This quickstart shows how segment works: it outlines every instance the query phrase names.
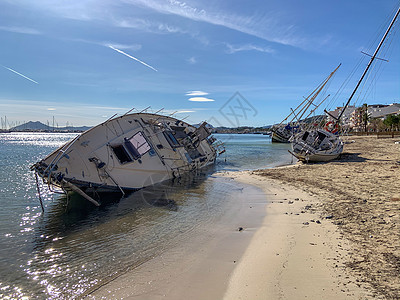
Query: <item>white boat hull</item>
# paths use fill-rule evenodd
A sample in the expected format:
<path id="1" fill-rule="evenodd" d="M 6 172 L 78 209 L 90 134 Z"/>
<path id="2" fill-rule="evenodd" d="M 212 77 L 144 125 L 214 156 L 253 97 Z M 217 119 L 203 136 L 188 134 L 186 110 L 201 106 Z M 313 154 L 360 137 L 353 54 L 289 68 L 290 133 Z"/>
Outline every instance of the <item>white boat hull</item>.
<path id="1" fill-rule="evenodd" d="M 205 123 L 197 128 L 174 118 L 153 114 L 142 113 L 126 115 L 112 119 L 90 129 L 58 149 L 48 156 L 31 167 L 43 180 L 47 185 L 59 187 L 66 191 L 75 190 L 72 185 L 84 191 L 114 191 L 135 190 L 177 177 L 189 172 L 199 169 L 214 163 L 217 155 L 217 150 L 213 143 L 215 139 L 211 137 Z"/>
<path id="2" fill-rule="evenodd" d="M 339 157 L 339 156 L 343 151 L 343 143 L 341 139 L 337 136 L 327 131 L 320 129 L 305 131 L 300 133 L 296 135 L 292 138 L 292 150 L 290 153 L 300 160 L 304 162 L 324 162 L 333 160 Z"/>

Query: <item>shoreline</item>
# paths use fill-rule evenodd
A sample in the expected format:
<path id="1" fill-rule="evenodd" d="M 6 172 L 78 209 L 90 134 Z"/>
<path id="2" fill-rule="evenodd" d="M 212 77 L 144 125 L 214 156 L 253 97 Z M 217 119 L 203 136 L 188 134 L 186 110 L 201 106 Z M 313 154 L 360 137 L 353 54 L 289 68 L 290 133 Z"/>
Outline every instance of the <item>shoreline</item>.
<path id="1" fill-rule="evenodd" d="M 224 180 L 233 192 L 224 207 L 226 208 L 222 214 L 217 216 L 208 222 L 197 227 L 186 240 L 181 240 L 170 247 L 160 255 L 156 256 L 137 267 L 121 275 L 87 295 L 87 299 L 113 299 L 117 298 L 144 299 L 222 299 L 224 295 L 230 276 L 238 263 L 251 239 L 262 223 L 265 216 L 265 207 L 268 202 L 261 190 L 253 186 L 236 182 L 232 182 L 231 178 L 217 176 L 216 180 Z"/>
<path id="2" fill-rule="evenodd" d="M 235 177 L 237 181 L 263 188 L 265 194 L 274 194 L 274 199 L 267 207 L 267 213 L 262 226 L 254 236 L 242 258 L 240 263 L 235 269 L 231 277 L 224 299 L 299 299 L 303 298 L 314 299 L 365 299 L 369 294 L 351 282 L 351 278 L 345 274 L 345 266 L 342 261 L 349 247 L 348 243 L 342 238 L 336 226 L 329 221 L 329 217 L 319 209 L 319 199 L 305 191 L 285 184 L 277 180 L 259 176 L 254 171 L 228 175 Z M 278 169 L 291 169 L 292 166 L 285 166 Z"/>
<path id="3" fill-rule="evenodd" d="M 118 278 L 89 295 L 89 299 L 110 298 L 151 299 L 289 299 L 396 299 L 400 289 L 399 259 L 400 255 L 400 218 L 399 214 L 400 196 L 396 183 L 400 183 L 400 146 L 394 144 L 394 139 L 378 140 L 373 137 L 351 137 L 356 142 L 345 145 L 345 152 L 340 159 L 324 164 L 299 164 L 261 170 L 236 172 L 224 172 L 216 175 L 233 181 L 234 186 L 240 190 L 232 201 L 234 205 L 219 219 L 198 231 L 196 235 Z"/>

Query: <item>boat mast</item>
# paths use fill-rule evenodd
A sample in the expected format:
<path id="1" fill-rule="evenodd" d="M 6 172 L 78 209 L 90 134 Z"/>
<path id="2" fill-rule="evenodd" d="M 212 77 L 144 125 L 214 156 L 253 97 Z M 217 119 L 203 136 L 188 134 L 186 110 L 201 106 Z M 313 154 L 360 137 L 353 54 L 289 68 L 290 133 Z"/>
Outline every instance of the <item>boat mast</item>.
<path id="1" fill-rule="evenodd" d="M 346 104 L 338 117 L 336 121 L 336 124 L 338 124 L 345 110 L 349 104 L 360 85 L 370 67 L 372 63 L 376 57 L 384 41 L 389 33 L 397 18 L 400 12 L 400 6 L 393 19 L 383 37 L 375 51 L 370 60 L 365 70 L 352 93 Z"/>
<path id="2" fill-rule="evenodd" d="M 296 118 L 299 121 L 304 114 L 311 105 L 315 99 L 333 75 L 341 65 L 340 63 L 339 66 L 313 91 L 312 91 L 310 95 L 305 98 L 294 110 L 292 109 L 291 108 L 292 112 L 283 120 L 278 124 L 280 125 L 287 120 L 290 116 L 294 114 L 294 116 L 289 123 L 293 122 Z M 297 114 L 296 111 L 300 108 L 301 106 L 301 108 Z M 301 113 L 301 117 L 299 119 L 298 117 Z"/>
<path id="3" fill-rule="evenodd" d="M 278 125 L 280 125 L 286 121 L 292 114 L 294 114 L 296 115 L 292 118 L 292 122 L 296 117 L 297 116 L 295 112 L 308 101 L 309 101 L 309 97 L 316 91 L 314 90 L 311 94 L 300 103 L 294 110 L 292 108 L 292 111 L 285 119 L 281 121 Z M 300 113 L 303 109 L 303 108 L 300 111 Z"/>
<path id="4" fill-rule="evenodd" d="M 323 90 L 325 86 L 337 70 L 338 70 L 341 65 L 342 64 L 339 64 L 334 71 L 330 73 L 330 74 L 323 82 L 320 87 L 317 91 L 312 97 L 309 103 L 306 107 L 301 115 L 300 114 L 299 120 L 301 120 L 301 119 L 305 113 L 311 105 L 322 90 Z"/>

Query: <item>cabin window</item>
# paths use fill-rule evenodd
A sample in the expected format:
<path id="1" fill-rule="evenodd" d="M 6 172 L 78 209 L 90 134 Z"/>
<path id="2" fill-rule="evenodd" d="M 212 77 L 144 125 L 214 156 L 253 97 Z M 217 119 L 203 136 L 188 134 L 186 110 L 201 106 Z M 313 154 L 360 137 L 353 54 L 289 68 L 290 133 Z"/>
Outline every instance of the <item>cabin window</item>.
<path id="1" fill-rule="evenodd" d="M 120 162 L 121 164 L 129 162 L 133 161 L 132 160 L 132 159 L 126 150 L 123 145 L 118 145 L 114 146 L 111 146 L 112 149 L 116 156 Z"/>
<path id="2" fill-rule="evenodd" d="M 134 150 L 137 150 L 134 152 L 137 152 L 140 157 L 149 151 L 150 151 L 151 147 L 147 141 L 145 137 L 142 132 L 137 132 L 133 137 L 128 140 L 131 145 L 133 146 Z"/>
<path id="3" fill-rule="evenodd" d="M 306 141 L 309 135 L 309 132 L 307 131 L 303 134 L 302 139 L 302 140 Z"/>
<path id="4" fill-rule="evenodd" d="M 138 160 L 141 156 L 148 152 L 152 149 L 142 132 L 139 132 L 129 139 L 125 138 L 123 144 L 111 146 L 113 151 L 120 162 L 122 164 L 130 162 L 134 160 Z"/>
<path id="5" fill-rule="evenodd" d="M 171 131 L 164 131 L 163 133 L 166 139 L 171 146 L 172 147 L 176 147 L 180 146 L 180 144 Z"/>

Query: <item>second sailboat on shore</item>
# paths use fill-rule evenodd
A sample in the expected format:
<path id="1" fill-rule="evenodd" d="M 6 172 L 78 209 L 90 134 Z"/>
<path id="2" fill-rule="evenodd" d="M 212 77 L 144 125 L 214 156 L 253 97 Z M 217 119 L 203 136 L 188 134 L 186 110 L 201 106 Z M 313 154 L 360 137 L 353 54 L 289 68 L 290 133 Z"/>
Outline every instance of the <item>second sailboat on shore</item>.
<path id="1" fill-rule="evenodd" d="M 292 143 L 292 150 L 290 153 L 300 160 L 306 162 L 314 162 L 329 161 L 338 157 L 343 151 L 343 142 L 338 135 L 338 131 L 342 117 L 345 111 L 366 75 L 394 24 L 400 12 L 400 7 L 396 13 L 384 35 L 369 62 L 357 84 L 345 105 L 337 117 L 335 117 L 328 113 L 329 117 L 333 120 L 327 123 L 323 129 L 304 130 L 294 135 L 290 140 Z"/>

